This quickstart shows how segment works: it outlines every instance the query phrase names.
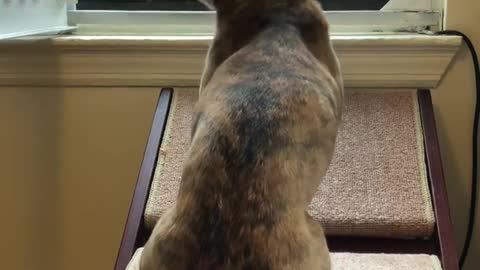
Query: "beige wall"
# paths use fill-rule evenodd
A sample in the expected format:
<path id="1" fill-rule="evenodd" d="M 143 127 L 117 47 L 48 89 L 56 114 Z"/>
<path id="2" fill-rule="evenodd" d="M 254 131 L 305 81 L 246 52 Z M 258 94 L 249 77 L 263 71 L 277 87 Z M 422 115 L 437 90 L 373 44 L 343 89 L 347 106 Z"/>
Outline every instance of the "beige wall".
<path id="1" fill-rule="evenodd" d="M 0 88 L 0 190 L 1 236 L 0 247 L 1 269 L 30 270 L 58 270 L 112 269 L 120 241 L 130 201 L 146 142 L 160 89 L 144 88 L 76 88 L 60 89 L 38 88 Z"/>
<path id="2" fill-rule="evenodd" d="M 434 92 L 434 103 L 440 137 L 446 177 L 450 200 L 451 211 L 456 233 L 458 250 L 463 244 L 465 238 L 466 224 L 468 213 L 471 176 L 471 151 L 472 147 L 471 140 L 475 92 L 474 87 L 473 67 L 470 56 L 466 48 L 463 48 L 452 65 L 446 77 L 438 90 Z M 475 43 L 476 48 L 480 51 L 480 0 L 449 0 L 447 5 L 446 28 L 463 31 L 471 37 Z M 467 261 L 466 270 L 473 270 L 478 269 L 480 262 L 480 222 L 477 221 L 475 237 L 472 243 L 472 249 Z M 477 212 L 480 217 L 480 211 Z"/>

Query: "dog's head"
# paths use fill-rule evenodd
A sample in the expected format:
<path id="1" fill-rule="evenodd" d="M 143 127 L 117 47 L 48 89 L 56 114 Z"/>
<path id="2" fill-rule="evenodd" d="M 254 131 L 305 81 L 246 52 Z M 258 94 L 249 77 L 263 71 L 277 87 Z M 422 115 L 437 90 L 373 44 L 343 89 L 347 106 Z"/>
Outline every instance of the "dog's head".
<path id="1" fill-rule="evenodd" d="M 326 17 L 318 0 L 197 0 L 211 9 L 217 11 L 217 22 L 216 41 L 212 55 L 216 57 L 211 63 L 215 67 L 250 40 L 254 36 L 262 31 L 266 27 L 274 25 L 290 25 L 296 27 L 301 34 L 304 43 L 316 58 L 327 65 L 334 76 L 339 77 L 340 75 L 337 60 L 330 43 L 329 32 L 329 26 Z"/>

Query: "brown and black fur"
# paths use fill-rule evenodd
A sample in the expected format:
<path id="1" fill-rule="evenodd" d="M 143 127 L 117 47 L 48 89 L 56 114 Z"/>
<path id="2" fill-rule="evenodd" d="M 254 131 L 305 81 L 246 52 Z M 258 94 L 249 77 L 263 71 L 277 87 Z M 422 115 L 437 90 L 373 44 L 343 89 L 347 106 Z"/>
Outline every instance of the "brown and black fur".
<path id="1" fill-rule="evenodd" d="M 246 269 L 271 270 L 330 269 L 329 256 L 322 227 L 309 217 L 305 211 L 329 165 L 333 152 L 343 101 L 343 85 L 337 60 L 330 42 L 327 23 L 319 5 L 313 0 L 213 0 L 208 2 L 217 9 L 217 32 L 208 55 L 197 104 L 190 151 L 184 169 L 176 205 L 160 219 L 144 249 L 140 265 L 140 270 L 237 270 Z"/>

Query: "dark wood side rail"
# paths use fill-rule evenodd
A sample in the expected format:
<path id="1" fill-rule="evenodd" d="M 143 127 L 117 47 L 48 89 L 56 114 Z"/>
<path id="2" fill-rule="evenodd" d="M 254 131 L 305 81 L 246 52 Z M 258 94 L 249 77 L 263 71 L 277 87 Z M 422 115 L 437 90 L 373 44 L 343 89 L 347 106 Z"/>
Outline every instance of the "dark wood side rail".
<path id="1" fill-rule="evenodd" d="M 426 159 L 431 188 L 432 199 L 434 205 L 436 224 L 435 240 L 437 241 L 438 252 L 443 266 L 443 270 L 459 270 L 458 257 L 452 224 L 450 215 L 447 191 L 444 176 L 439 144 L 433 107 L 430 90 L 419 90 L 418 96 L 419 100 L 420 110 L 424 133 L 424 138 L 426 155 Z"/>
<path id="2" fill-rule="evenodd" d="M 143 229 L 143 216 L 157 159 L 157 154 L 164 132 L 170 104 L 173 90 L 171 89 L 162 89 L 159 98 L 145 152 L 144 157 L 136 185 L 123 235 L 114 270 L 125 270 L 133 254 L 137 247 L 137 243 Z"/>

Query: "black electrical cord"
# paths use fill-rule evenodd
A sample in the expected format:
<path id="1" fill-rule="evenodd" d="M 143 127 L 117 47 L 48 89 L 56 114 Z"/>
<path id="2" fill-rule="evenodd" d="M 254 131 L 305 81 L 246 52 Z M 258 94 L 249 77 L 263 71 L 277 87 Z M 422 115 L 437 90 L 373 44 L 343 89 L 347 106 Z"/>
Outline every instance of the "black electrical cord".
<path id="1" fill-rule="evenodd" d="M 473 140 L 472 163 L 471 198 L 470 203 L 469 216 L 466 239 L 463 247 L 459 261 L 460 268 L 463 268 L 470 247 L 474 229 L 477 202 L 478 170 L 478 134 L 480 115 L 479 100 L 480 102 L 480 69 L 478 57 L 474 45 L 467 35 L 459 31 L 451 30 L 436 32 L 437 35 L 461 36 L 468 47 L 472 56 L 474 65 L 476 89 L 475 106 L 473 129 Z"/>

